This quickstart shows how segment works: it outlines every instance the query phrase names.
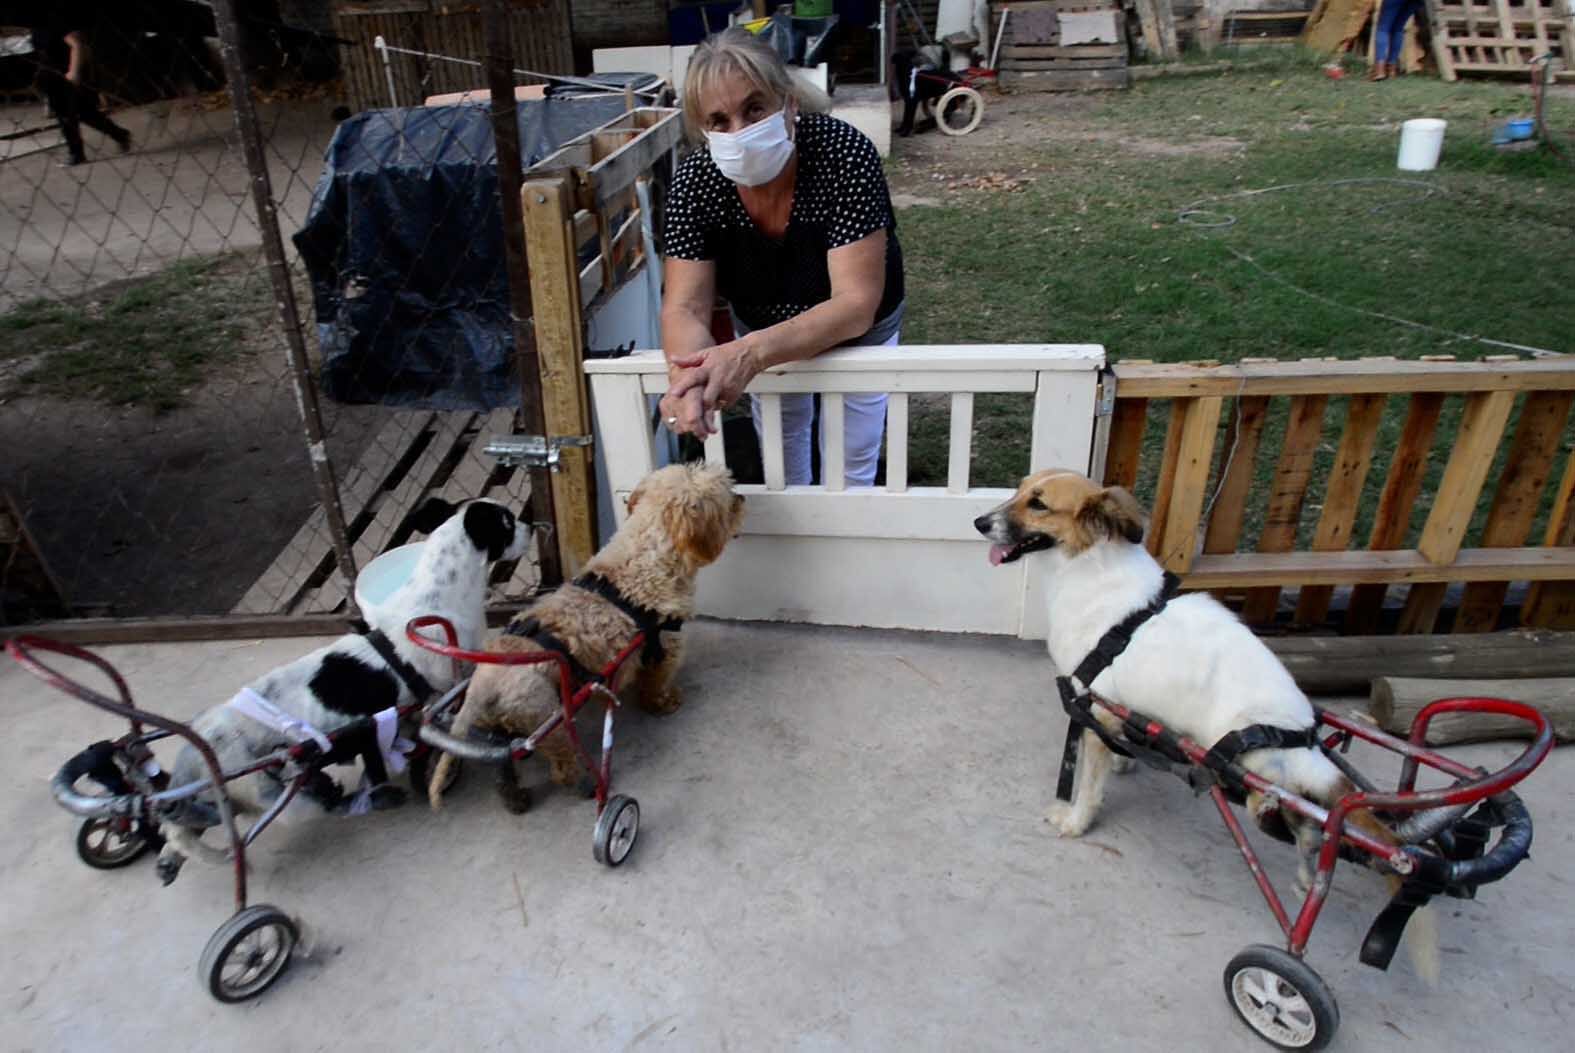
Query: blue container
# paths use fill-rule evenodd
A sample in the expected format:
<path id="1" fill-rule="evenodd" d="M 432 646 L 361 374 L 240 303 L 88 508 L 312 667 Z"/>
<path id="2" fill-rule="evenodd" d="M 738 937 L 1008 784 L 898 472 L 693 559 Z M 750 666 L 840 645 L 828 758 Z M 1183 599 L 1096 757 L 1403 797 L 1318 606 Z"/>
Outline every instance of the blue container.
<path id="1" fill-rule="evenodd" d="M 1535 131 L 1535 123 L 1533 119 L 1523 118 L 1509 120 L 1504 127 L 1509 139 L 1513 141 L 1532 139 Z"/>

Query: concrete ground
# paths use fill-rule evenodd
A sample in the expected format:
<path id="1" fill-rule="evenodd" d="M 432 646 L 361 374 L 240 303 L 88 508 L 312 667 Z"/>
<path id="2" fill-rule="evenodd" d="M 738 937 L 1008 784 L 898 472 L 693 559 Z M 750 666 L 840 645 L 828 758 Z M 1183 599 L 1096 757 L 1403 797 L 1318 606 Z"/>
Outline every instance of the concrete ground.
<path id="1" fill-rule="evenodd" d="M 1168 777 L 1148 771 L 1114 781 L 1104 818 L 1082 841 L 1060 841 L 1042 821 L 1064 726 L 1040 645 L 996 639 L 697 622 L 688 629 L 687 706 L 669 719 L 624 718 L 614 782 L 643 805 L 642 835 L 625 867 L 610 871 L 591 861 L 592 804 L 550 791 L 522 818 L 501 811 L 484 772 L 472 769 L 440 815 L 418 806 L 361 819 L 311 818 L 267 831 L 253 857 L 253 897 L 299 914 L 314 932 L 315 951 L 252 1004 L 221 1007 L 198 984 L 195 965 L 206 940 L 231 911 L 230 872 L 192 862 L 174 887 L 161 889 L 146 859 L 121 872 L 93 872 L 73 857 L 74 820 L 49 798 L 47 779 L 76 750 L 117 729 L 113 719 L 51 691 L 8 661 L 0 664 L 9 728 L 0 749 L 5 835 L 0 981 L 8 1049 L 153 1050 L 384 1048 L 682 1050 L 1262 1050 L 1222 998 L 1221 969 L 1245 944 L 1275 941 L 1276 929 L 1210 804 Z M 1384 976 L 1357 963 L 1357 946 L 1383 895 L 1376 875 L 1342 868 L 1307 959 L 1336 992 L 1344 1019 L 1337 1050 L 1447 1050 L 1568 1048 L 1575 998 L 1570 907 L 1575 751 L 1557 752 L 1523 789 L 1538 823 L 1534 859 L 1475 902 L 1442 902 L 1443 980 L 1429 991 L 1401 956 Z M 314 644 L 307 639 L 104 648 L 146 706 L 187 715 Z M 1269 845 L 1266 863 L 1283 888 L 1293 866 L 1288 850 Z M 1476 763 L 1493 764 L 1515 748 L 1496 744 L 1461 751 Z"/>
<path id="2" fill-rule="evenodd" d="M 0 161 L 7 175 L 0 183 L 0 312 L 33 297 L 65 298 L 112 281 L 153 273 L 179 259 L 255 248 L 261 244 L 248 172 L 230 109 L 207 109 L 200 97 L 159 102 L 114 111 L 111 118 L 133 133 L 134 148 L 122 157 L 111 141 L 90 128 L 83 131 L 89 164 L 63 169 L 65 151 L 58 131 L 48 131 L 0 144 Z M 259 106 L 273 191 L 287 239 L 303 223 L 334 126 L 325 101 L 265 103 Z M 11 132 L 41 127 L 50 121 L 42 104 L 0 106 L 0 130 Z"/>

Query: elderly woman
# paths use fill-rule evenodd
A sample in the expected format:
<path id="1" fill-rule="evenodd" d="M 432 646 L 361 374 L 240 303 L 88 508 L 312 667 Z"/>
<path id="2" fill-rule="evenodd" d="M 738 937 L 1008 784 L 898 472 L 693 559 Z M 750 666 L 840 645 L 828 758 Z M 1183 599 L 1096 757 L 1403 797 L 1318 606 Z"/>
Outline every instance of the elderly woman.
<path id="1" fill-rule="evenodd" d="M 888 189 L 876 150 L 866 135 L 823 112 L 827 100 L 813 89 L 797 85 L 776 52 L 744 29 L 730 29 L 701 43 L 686 69 L 683 106 L 689 133 L 705 141 L 679 164 L 668 203 L 661 326 L 670 384 L 660 406 L 668 428 L 704 438 L 720 427 L 712 415 L 737 401 L 754 376 L 768 367 L 809 358 L 841 345 L 896 345 L 904 304 L 903 266 Z M 848 395 L 845 401 L 845 472 L 848 485 L 870 485 L 874 479 L 885 419 L 885 395 Z M 809 484 L 812 401 L 806 396 L 783 396 L 784 465 L 788 484 Z M 710 323 L 718 293 L 731 305 L 734 340 L 717 344 Z M 754 407 L 756 430 L 762 428 L 759 407 Z"/>

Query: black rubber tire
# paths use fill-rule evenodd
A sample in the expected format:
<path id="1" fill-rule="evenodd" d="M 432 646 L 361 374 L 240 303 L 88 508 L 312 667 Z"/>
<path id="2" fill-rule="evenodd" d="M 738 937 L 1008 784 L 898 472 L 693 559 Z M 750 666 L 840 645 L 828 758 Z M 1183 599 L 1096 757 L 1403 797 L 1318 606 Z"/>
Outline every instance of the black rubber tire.
<path id="1" fill-rule="evenodd" d="M 107 870 L 117 869 L 130 865 L 154 846 L 144 833 L 141 820 L 111 817 L 85 818 L 78 828 L 75 840 L 76 853 L 83 862 L 94 869 Z M 112 827 L 121 822 L 129 823 L 129 830 L 122 835 Z M 102 836 L 102 840 L 95 846 L 95 836 Z M 111 842 L 117 847 L 106 848 Z"/>
<path id="2" fill-rule="evenodd" d="M 607 802 L 597 822 L 593 839 L 593 855 L 597 862 L 613 867 L 621 865 L 632 851 L 638 835 L 639 819 L 639 806 L 635 799 L 621 795 L 613 795 Z"/>
<path id="3" fill-rule="evenodd" d="M 297 926 L 291 918 L 276 907 L 260 903 L 238 912 L 216 930 L 204 949 L 199 962 L 199 977 L 215 1000 L 229 1004 L 243 1002 L 264 992 L 282 975 L 289 963 L 291 954 L 299 938 Z M 273 932 L 274 945 L 259 962 L 248 963 L 239 983 L 226 979 L 225 970 L 231 958 L 247 939 L 264 929 Z M 252 950 L 247 953 L 256 956 L 260 951 Z M 255 976 L 249 973 L 255 967 Z"/>
<path id="4" fill-rule="evenodd" d="M 1331 991 L 1314 970 L 1301 959 L 1278 947 L 1266 945 L 1250 945 L 1231 959 L 1224 972 L 1224 987 L 1227 1001 L 1238 1016 L 1255 1034 L 1278 1049 L 1305 1053 L 1325 1049 L 1334 1038 L 1340 1023 L 1338 1005 Z M 1258 980 L 1264 972 L 1272 974 L 1276 988 L 1266 1000 L 1254 997 L 1249 970 L 1258 971 Z M 1293 1012 L 1282 1016 L 1278 1010 L 1266 1015 L 1262 1008 L 1278 999 L 1295 1000 Z M 1243 982 L 1238 989 L 1238 976 Z"/>

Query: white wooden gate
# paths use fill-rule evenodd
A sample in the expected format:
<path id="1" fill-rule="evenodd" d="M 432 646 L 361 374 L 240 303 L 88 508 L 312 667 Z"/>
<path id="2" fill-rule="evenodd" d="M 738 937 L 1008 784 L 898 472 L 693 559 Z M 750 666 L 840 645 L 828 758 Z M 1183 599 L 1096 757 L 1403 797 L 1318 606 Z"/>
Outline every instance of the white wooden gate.
<path id="1" fill-rule="evenodd" d="M 715 617 L 1044 637 L 1043 606 L 1038 585 L 1023 563 L 993 568 L 972 520 L 1007 497 L 1009 489 L 969 487 L 974 395 L 1014 391 L 1033 395 L 1030 466 L 1092 469 L 1099 375 L 1105 356 L 1098 345 L 993 345 L 989 346 L 912 346 L 842 349 L 765 372 L 748 389 L 762 398 L 764 486 L 740 486 L 748 501 L 744 531 L 700 580 L 700 612 Z M 587 361 L 598 436 L 617 520 L 622 522 L 624 499 L 659 462 L 650 397 L 666 391 L 666 369 L 660 352 L 641 352 L 624 359 Z M 847 490 L 842 484 L 842 395 L 863 392 L 889 393 L 885 486 Z M 780 395 L 804 392 L 820 393 L 826 439 L 825 486 L 784 486 Z M 909 395 L 941 392 L 951 399 L 947 486 L 907 486 Z M 714 436 L 705 449 L 708 462 L 723 462 L 721 438 Z"/>

